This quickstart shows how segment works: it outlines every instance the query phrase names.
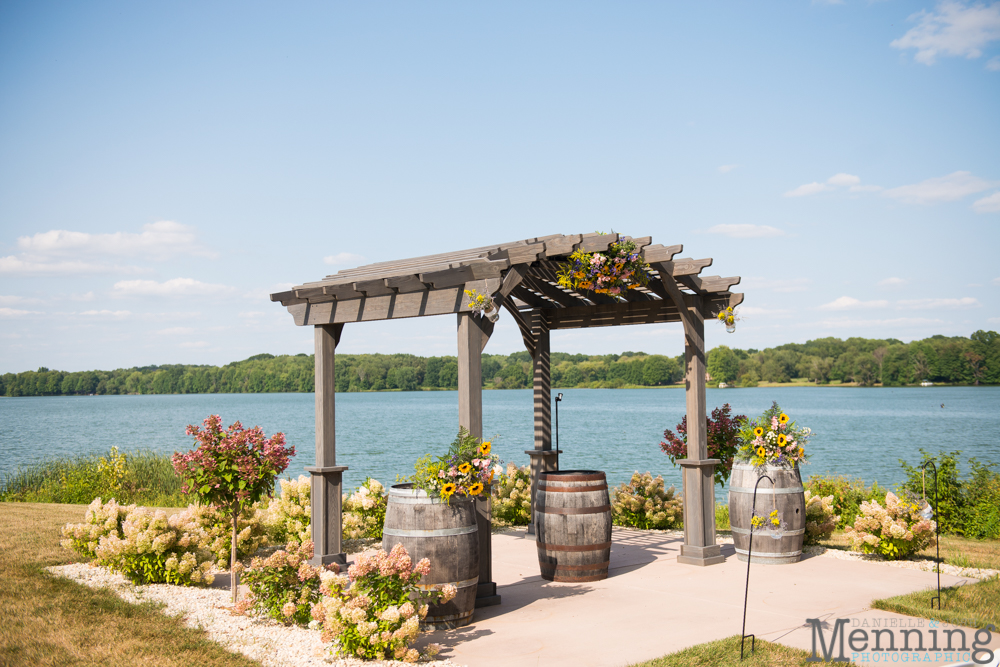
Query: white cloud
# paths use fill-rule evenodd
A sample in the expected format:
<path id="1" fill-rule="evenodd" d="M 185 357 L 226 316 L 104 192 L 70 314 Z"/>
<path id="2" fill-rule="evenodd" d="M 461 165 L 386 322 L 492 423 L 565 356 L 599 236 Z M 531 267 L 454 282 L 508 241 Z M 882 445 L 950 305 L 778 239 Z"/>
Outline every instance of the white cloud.
<path id="1" fill-rule="evenodd" d="M 0 273 L 20 275 L 98 274 L 109 273 L 122 273 L 129 274 L 142 273 L 143 269 L 133 266 L 125 266 L 72 260 L 62 261 L 50 261 L 28 258 L 23 255 L 19 257 L 15 256 L 0 257 Z"/>
<path id="2" fill-rule="evenodd" d="M 908 282 L 906 280 L 896 277 L 889 277 L 879 282 L 878 285 L 884 287 L 899 287 L 904 285 Z"/>
<path id="3" fill-rule="evenodd" d="M 1000 71 L 1000 56 L 995 56 L 986 62 L 986 69 L 990 71 Z"/>
<path id="4" fill-rule="evenodd" d="M 720 234 L 733 238 L 763 238 L 781 236 L 785 235 L 785 231 L 766 225 L 740 224 L 721 224 L 711 227 L 708 231 L 709 233 Z"/>
<path id="5" fill-rule="evenodd" d="M 82 294 L 74 294 L 70 295 L 70 299 L 77 301 L 87 302 L 95 300 L 95 293 L 92 291 L 90 291 Z"/>
<path id="6" fill-rule="evenodd" d="M 173 327 L 155 331 L 156 334 L 163 335 L 173 336 L 174 335 L 187 335 L 193 333 L 196 329 L 189 327 Z"/>
<path id="7" fill-rule="evenodd" d="M 911 300 L 902 300 L 897 303 L 897 307 L 901 309 L 930 309 L 953 308 L 962 308 L 977 307 L 981 305 L 976 298 L 969 297 L 961 298 L 930 298 Z"/>
<path id="8" fill-rule="evenodd" d="M 858 330 L 865 327 L 888 327 L 894 329 L 911 326 L 940 327 L 946 324 L 942 319 L 916 318 L 896 318 L 863 320 L 859 319 L 828 319 L 816 323 L 824 327 Z"/>
<path id="9" fill-rule="evenodd" d="M 1000 277 L 999 277 L 992 280 L 992 284 L 1000 286 Z"/>
<path id="10" fill-rule="evenodd" d="M 845 173 L 838 173 L 828 179 L 826 183 L 836 186 L 856 186 L 860 184 L 861 180 L 858 176 Z"/>
<path id="11" fill-rule="evenodd" d="M 27 303 L 38 303 L 42 300 L 36 298 L 32 298 L 10 295 L 0 295 L 0 305 L 26 304 Z"/>
<path id="12" fill-rule="evenodd" d="M 357 254 L 346 252 L 343 252 L 322 258 L 324 262 L 329 265 L 360 265 L 366 258 Z"/>
<path id="13" fill-rule="evenodd" d="M 849 191 L 854 192 L 877 192 L 883 190 L 883 186 L 873 185 L 854 185 L 849 188 Z"/>
<path id="14" fill-rule="evenodd" d="M 718 172 L 725 174 L 735 169 L 740 165 L 734 164 L 728 165 L 722 165 L 717 168 Z"/>
<path id="15" fill-rule="evenodd" d="M 829 303 L 819 306 L 820 309 L 827 310 L 841 310 L 871 308 L 884 308 L 888 306 L 888 302 L 884 300 L 861 301 L 855 298 L 847 296 L 842 296 Z"/>
<path id="16" fill-rule="evenodd" d="M 833 189 L 828 185 L 814 182 L 812 183 L 805 184 L 784 193 L 784 197 L 799 197 L 811 195 L 830 190 Z"/>
<path id="17" fill-rule="evenodd" d="M 978 213 L 1000 212 L 1000 190 L 984 198 L 977 200 L 972 204 L 972 208 Z"/>
<path id="18" fill-rule="evenodd" d="M 26 315 L 41 314 L 39 311 L 35 311 L 15 309 L 7 307 L 0 307 L 0 317 L 18 317 Z"/>
<path id="19" fill-rule="evenodd" d="M 954 201 L 976 193 L 996 187 L 1000 183 L 988 181 L 974 176 L 969 171 L 958 171 L 946 176 L 927 179 L 919 183 L 897 187 L 884 191 L 884 195 L 903 202 L 923 205 L 941 202 Z"/>
<path id="20" fill-rule="evenodd" d="M 945 1 L 939 3 L 935 11 L 923 10 L 910 16 L 908 20 L 915 20 L 919 23 L 900 38 L 891 42 L 890 46 L 903 50 L 916 49 L 915 60 L 926 65 L 933 65 L 938 55 L 949 56 L 963 56 L 970 59 L 981 57 L 983 48 L 991 42 L 1000 39 L 1000 2 L 967 6 L 959 2 Z"/>
<path id="21" fill-rule="evenodd" d="M 809 278 L 800 277 L 795 278 L 771 280 L 760 278 L 747 278 L 742 285 L 744 289 L 750 290 L 761 289 L 784 293 L 806 291 L 812 282 Z"/>
<path id="22" fill-rule="evenodd" d="M 234 292 L 234 288 L 225 285 L 204 283 L 190 278 L 177 278 L 161 282 L 151 280 L 137 280 L 119 281 L 113 285 L 113 293 L 118 296 L 189 296 L 222 295 Z"/>
<path id="23" fill-rule="evenodd" d="M 97 317 L 111 317 L 117 319 L 121 319 L 131 315 L 130 311 L 125 310 L 113 311 L 105 309 L 101 310 L 90 310 L 81 312 L 79 315 Z"/>
<path id="24" fill-rule="evenodd" d="M 162 260 L 179 254 L 212 257 L 217 256 L 198 243 L 194 228 L 171 221 L 160 221 L 144 225 L 141 233 L 118 232 L 107 234 L 94 234 L 61 230 L 53 230 L 19 238 L 18 247 L 28 256 L 41 257 L 94 255 L 112 255 L 132 257 L 137 255 L 154 260 Z"/>

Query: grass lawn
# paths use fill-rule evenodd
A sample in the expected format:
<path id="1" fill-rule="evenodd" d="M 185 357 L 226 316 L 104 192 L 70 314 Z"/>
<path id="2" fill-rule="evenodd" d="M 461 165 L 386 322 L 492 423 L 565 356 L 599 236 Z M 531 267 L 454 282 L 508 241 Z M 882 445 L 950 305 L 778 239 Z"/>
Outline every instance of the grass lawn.
<path id="1" fill-rule="evenodd" d="M 86 507 L 78 505 L 0 503 L 3 520 L 0 524 L 0 666 L 28 665 L 37 666 L 59 665 L 166 666 L 248 667 L 260 664 L 228 651 L 206 638 L 205 632 L 185 627 L 180 619 L 165 616 L 153 604 L 135 605 L 127 603 L 110 591 L 90 589 L 74 582 L 49 575 L 43 568 L 77 561 L 76 555 L 59 546 L 59 528 L 65 523 L 82 521 Z"/>
<path id="2" fill-rule="evenodd" d="M 1000 540 L 978 540 L 952 535 L 942 535 L 940 539 L 940 554 L 944 563 L 961 567 L 995 569 L 1000 571 Z M 850 546 L 844 531 L 836 531 L 829 539 L 821 542 L 821 546 L 844 550 L 848 550 Z M 915 559 L 934 559 L 936 554 L 933 546 L 918 553 Z"/>
<path id="3" fill-rule="evenodd" d="M 805 651 L 757 639 L 754 654 L 749 655 L 750 639 L 745 641 L 744 652 L 748 656 L 744 661 L 740 661 L 740 650 L 741 636 L 736 635 L 727 638 L 694 646 L 653 660 L 633 665 L 630 667 L 736 667 L 756 665 L 774 667 L 803 666 L 814 664 L 806 661 L 811 654 Z"/>

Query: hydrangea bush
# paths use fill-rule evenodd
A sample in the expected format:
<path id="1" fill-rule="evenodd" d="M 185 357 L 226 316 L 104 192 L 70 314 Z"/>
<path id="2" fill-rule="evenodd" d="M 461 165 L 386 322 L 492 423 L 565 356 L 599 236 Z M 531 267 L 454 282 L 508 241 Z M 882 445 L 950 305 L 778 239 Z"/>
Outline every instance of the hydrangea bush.
<path id="1" fill-rule="evenodd" d="M 642 474 L 635 472 L 629 483 L 623 484 L 615 489 L 612 501 L 612 517 L 614 525 L 647 529 L 680 528 L 683 522 L 683 508 L 681 499 L 675 496 L 675 487 L 665 488 L 662 476 L 653 477 L 649 472 Z"/>
<path id="2" fill-rule="evenodd" d="M 369 476 L 358 489 L 349 497 L 345 496 L 343 502 L 343 536 L 347 539 L 358 539 L 365 538 L 381 540 L 383 536 L 383 529 L 388 500 L 383 485 Z"/>
<path id="3" fill-rule="evenodd" d="M 847 528 L 845 532 L 854 549 L 866 553 L 878 554 L 889 560 L 902 559 L 935 543 L 935 522 L 920 516 L 918 504 L 898 497 L 890 492 L 886 494 L 884 507 L 875 500 L 862 502 L 860 508 L 860 515 L 856 518 L 853 526 Z"/>
<path id="4" fill-rule="evenodd" d="M 804 544 L 815 544 L 822 540 L 830 537 L 835 529 L 840 518 L 834 511 L 834 495 L 825 496 L 813 495 L 811 491 L 807 489 L 804 494 L 805 500 L 805 510 L 806 518 L 805 525 Z"/>
<path id="5" fill-rule="evenodd" d="M 308 476 L 302 475 L 295 480 L 281 478 L 280 483 L 281 494 L 270 501 L 264 514 L 264 522 L 269 538 L 276 544 L 286 544 L 290 542 L 302 543 L 311 540 L 311 480 Z"/>
<path id="6" fill-rule="evenodd" d="M 196 522 L 202 533 L 201 537 L 204 547 L 211 552 L 218 568 L 224 570 L 229 568 L 231 559 L 231 528 L 230 519 L 218 507 L 191 504 L 183 513 Z M 244 559 L 250 556 L 269 541 L 265 523 L 265 514 L 260 503 L 254 503 L 239 514 L 237 538 L 237 559 Z"/>
<path id="7" fill-rule="evenodd" d="M 62 545 L 109 568 L 122 574 L 137 584 L 162 583 L 184 585 L 213 583 L 212 556 L 206 547 L 204 531 L 189 511 L 182 512 L 168 518 L 164 510 L 153 510 L 133 505 L 122 507 L 113 498 L 106 505 L 97 497 L 89 507 L 83 523 L 64 525 Z"/>
<path id="8" fill-rule="evenodd" d="M 501 473 L 497 484 L 493 487 L 492 496 L 492 525 L 500 527 L 530 525 L 531 518 L 530 470 L 528 466 L 518 467 L 513 463 L 509 463 L 505 472 Z"/>
<path id="9" fill-rule="evenodd" d="M 265 559 L 254 557 L 248 569 L 243 570 L 243 581 L 251 592 L 235 606 L 238 613 L 245 613 L 251 610 L 287 624 L 307 625 L 310 621 L 312 608 L 320 599 L 320 574 L 326 570 L 319 566 L 310 565 L 308 561 L 313 555 L 314 545 L 310 540 L 300 543 L 292 542 L 283 550 L 278 550 Z M 335 573 L 339 573 L 339 565 L 331 564 L 328 569 Z"/>
<path id="10" fill-rule="evenodd" d="M 360 555 L 345 575 L 329 571 L 320 574 L 322 599 L 311 609 L 314 622 L 309 626 L 322 628 L 323 640 L 333 643 L 332 649 L 337 655 L 373 660 L 393 659 L 415 662 L 422 657 L 433 657 L 441 648 L 433 644 L 427 647 L 424 656 L 409 646 L 419 632 L 420 620 L 426 616 L 430 603 L 444 603 L 455 597 L 457 589 L 448 583 L 439 590 L 422 590 L 418 585 L 421 578 L 430 571 L 430 562 L 424 558 L 414 566 L 405 548 L 397 544 L 389 554 L 380 549 L 372 555 Z"/>

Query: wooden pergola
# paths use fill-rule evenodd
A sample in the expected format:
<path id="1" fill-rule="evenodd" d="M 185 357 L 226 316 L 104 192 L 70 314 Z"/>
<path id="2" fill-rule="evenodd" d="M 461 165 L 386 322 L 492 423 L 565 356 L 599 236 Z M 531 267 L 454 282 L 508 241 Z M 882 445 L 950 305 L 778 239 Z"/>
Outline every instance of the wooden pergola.
<path id="1" fill-rule="evenodd" d="M 341 549 L 341 512 L 342 472 L 348 468 L 336 464 L 334 352 L 346 323 L 457 314 L 459 424 L 482 438 L 482 396 L 481 355 L 494 329 L 492 321 L 470 311 L 465 289 L 491 295 L 517 325 L 523 341 L 533 360 L 534 446 L 530 451 L 533 503 L 539 473 L 556 469 L 558 452 L 551 447 L 550 334 L 551 330 L 672 322 L 682 322 L 685 333 L 687 434 L 688 457 L 680 462 L 683 468 L 684 542 L 678 562 L 707 566 L 724 561 L 715 539 L 713 468 L 720 461 L 707 458 L 704 321 L 715 317 L 721 309 L 742 303 L 743 294 L 729 291 L 741 278 L 701 277 L 701 271 L 712 264 L 712 259 L 674 259 L 683 246 L 652 245 L 650 237 L 632 239 L 651 268 L 649 286 L 628 291 L 620 297 L 571 291 L 557 285 L 556 269 L 576 248 L 591 252 L 606 251 L 620 236 L 613 234 L 553 235 L 497 245 L 397 261 L 377 263 L 343 271 L 271 296 L 288 309 L 297 325 L 315 327 L 316 462 L 307 469 L 312 475 L 312 532 L 316 563 L 346 562 Z M 481 562 L 479 597 L 484 603 L 497 600 L 492 580 L 488 501 L 479 503 Z"/>

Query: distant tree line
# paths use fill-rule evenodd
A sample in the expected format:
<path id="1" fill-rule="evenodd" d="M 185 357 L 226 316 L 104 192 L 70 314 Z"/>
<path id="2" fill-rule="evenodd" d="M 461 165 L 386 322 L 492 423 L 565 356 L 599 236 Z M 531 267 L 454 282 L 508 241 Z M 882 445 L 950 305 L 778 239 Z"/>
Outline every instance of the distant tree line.
<path id="1" fill-rule="evenodd" d="M 965 384 L 1000 384 L 1000 336 L 995 332 L 978 331 L 969 338 L 936 336 L 907 344 L 894 339 L 881 340 L 829 338 L 761 350 L 743 350 L 720 346 L 709 352 L 707 362 L 712 381 L 752 386 L 762 381 L 784 382 L 801 377 L 821 384 L 833 381 L 899 386 L 927 380 L 938 383 Z M 47 369 L 0 375 L 0 394 L 7 396 L 302 392 L 314 391 L 314 361 L 312 355 L 282 355 L 261 354 L 223 366 L 171 365 L 138 367 L 108 371 L 67 372 Z M 455 356 L 423 357 L 405 354 L 336 355 L 336 387 L 339 392 L 391 390 L 457 389 L 458 367 Z M 592 387 L 665 386 L 681 381 L 684 371 L 683 356 L 673 357 L 628 351 L 618 355 L 551 354 L 551 374 L 553 387 Z M 482 355 L 483 386 L 487 388 L 530 388 L 533 372 L 529 354 L 524 351 L 506 355 Z"/>
<path id="2" fill-rule="evenodd" d="M 896 339 L 874 339 L 850 338 L 845 341 L 835 338 L 816 339 L 803 344 L 788 344 L 760 351 L 734 349 L 724 346 L 715 347 L 708 353 L 707 368 L 713 382 L 723 382 L 755 387 L 759 382 L 787 382 L 793 379 L 806 379 L 821 385 L 835 381 L 846 383 L 852 382 L 862 386 L 900 386 L 918 384 L 923 381 L 938 383 L 971 385 L 1000 384 L 1000 336 L 997 332 L 979 330 L 967 338 L 936 336 L 906 344 Z"/>

